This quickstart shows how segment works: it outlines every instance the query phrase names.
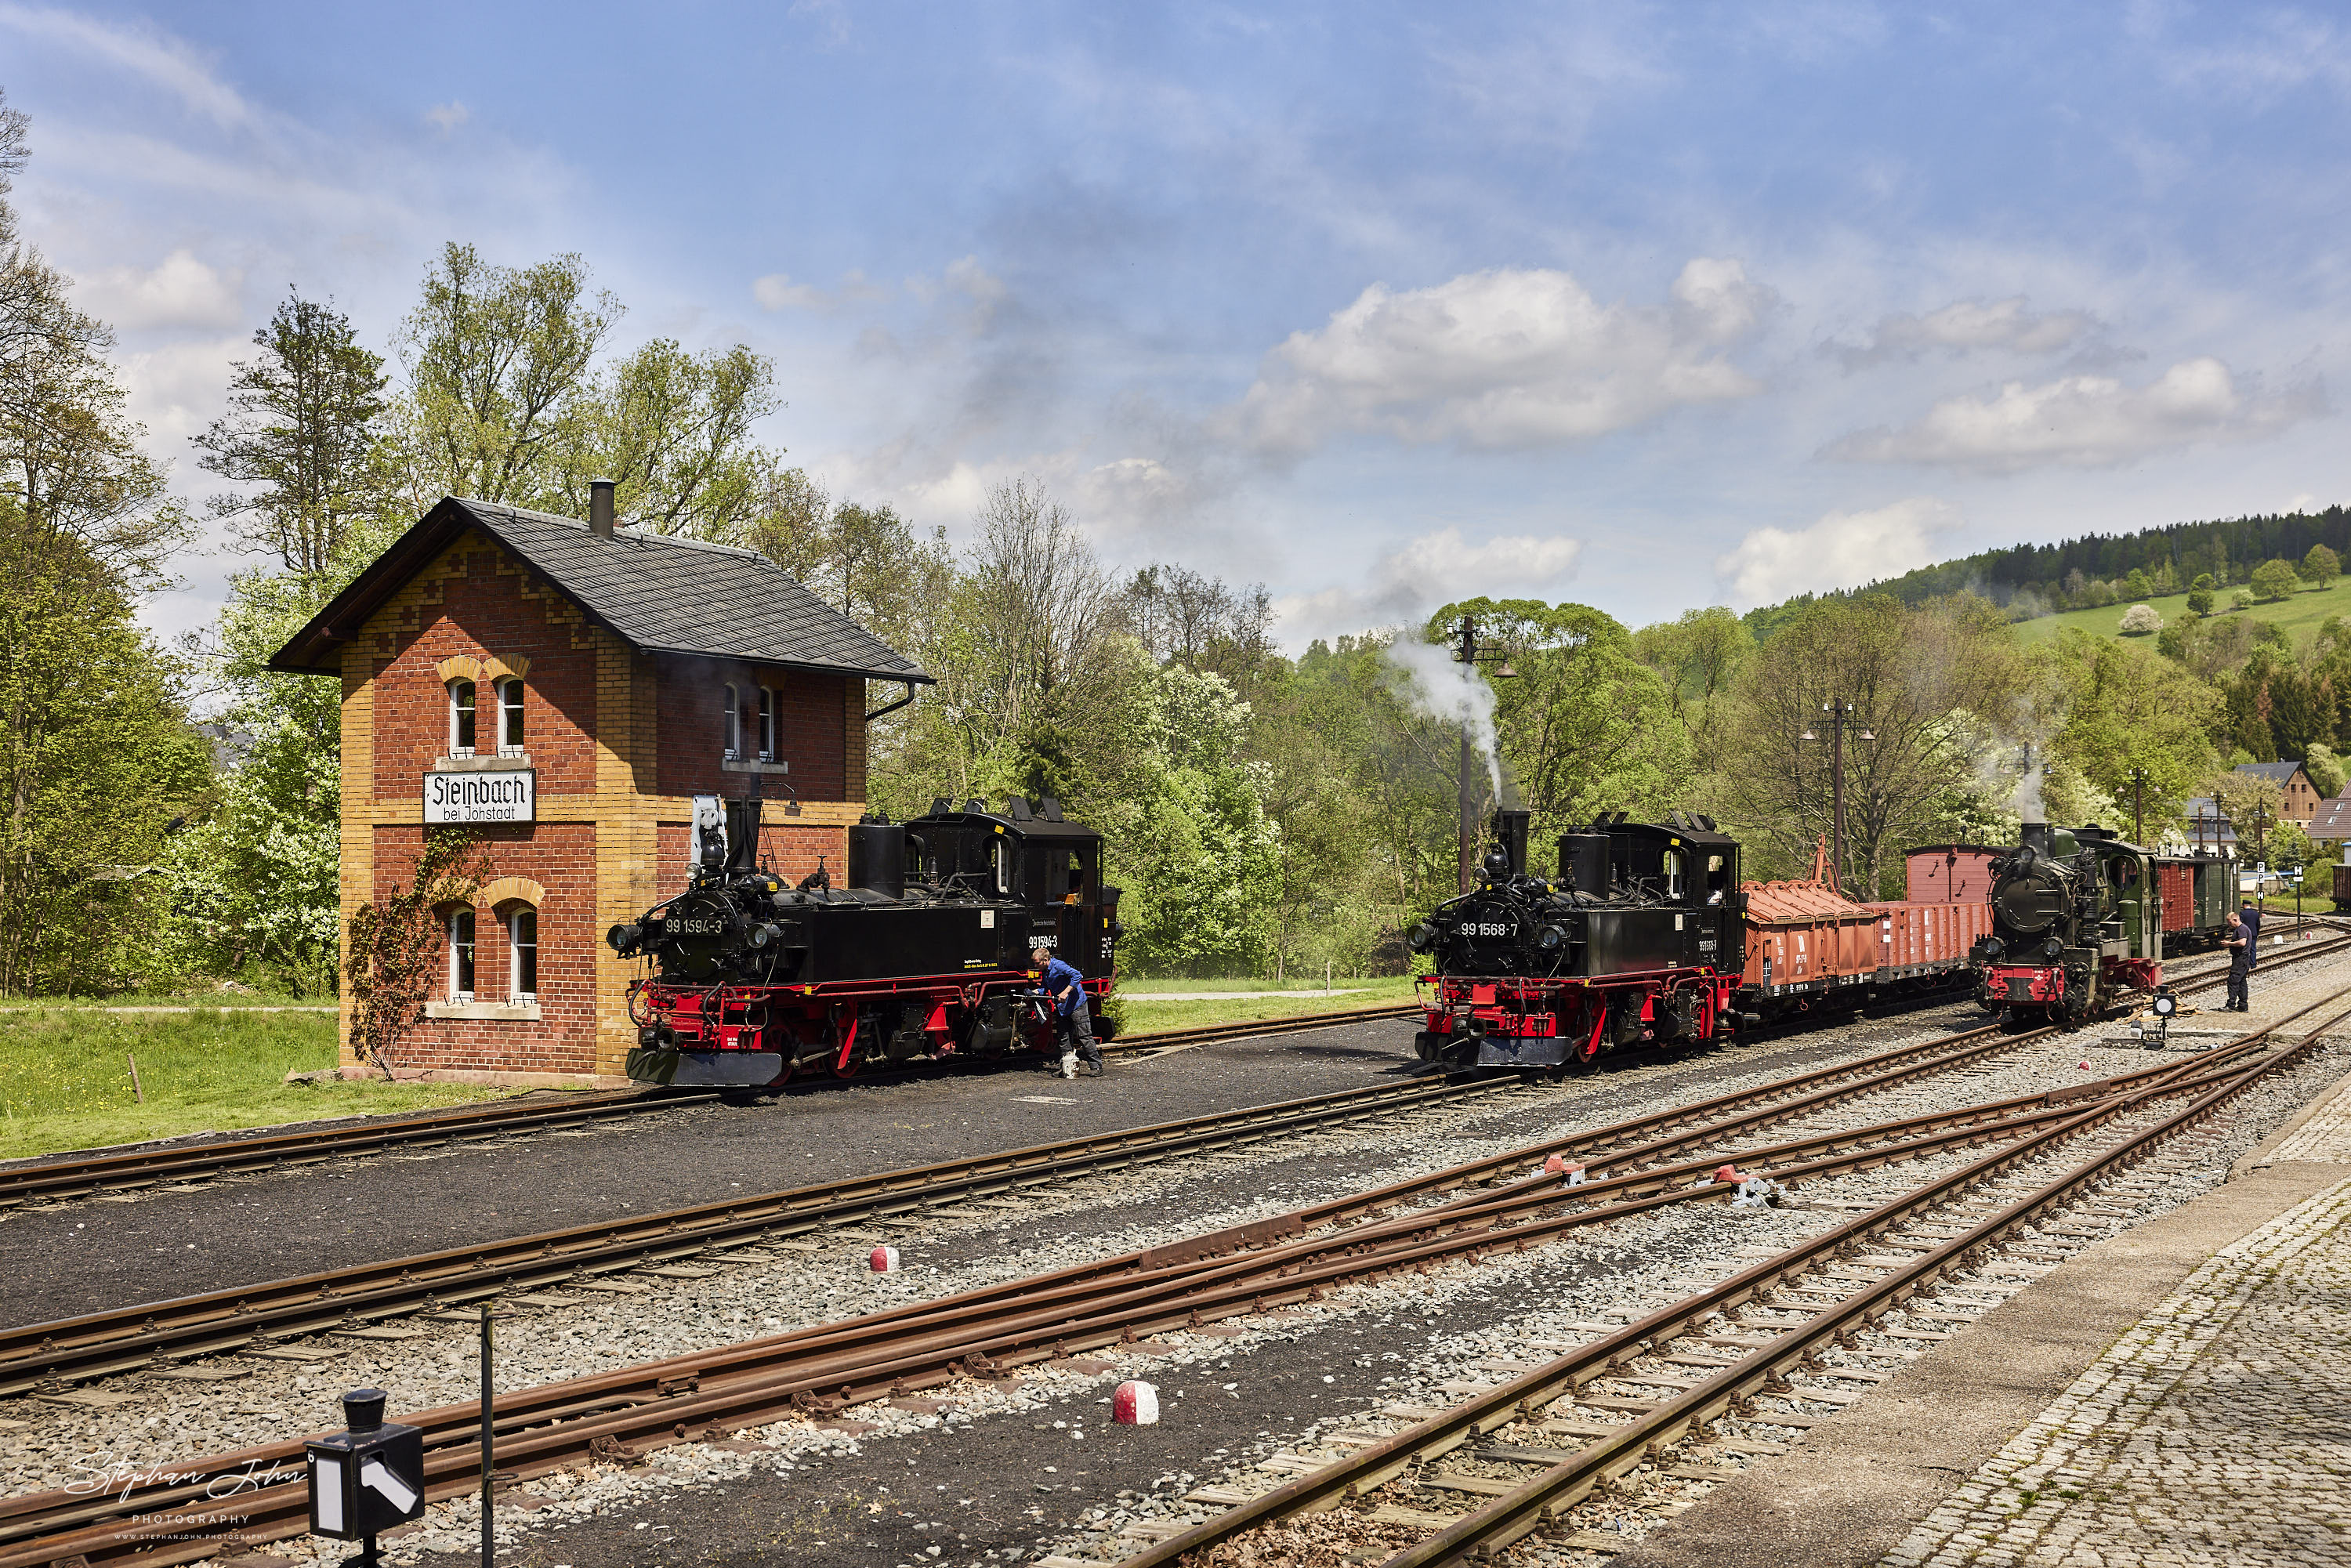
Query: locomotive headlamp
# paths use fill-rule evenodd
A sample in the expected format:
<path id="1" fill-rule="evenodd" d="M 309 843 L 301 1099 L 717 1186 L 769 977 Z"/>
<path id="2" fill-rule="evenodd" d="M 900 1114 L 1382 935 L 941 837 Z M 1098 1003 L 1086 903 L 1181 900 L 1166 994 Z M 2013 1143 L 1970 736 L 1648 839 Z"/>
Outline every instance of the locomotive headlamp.
<path id="1" fill-rule="evenodd" d="M 1435 926 L 1424 922 L 1415 925 L 1408 934 L 1408 945 L 1415 952 L 1425 952 L 1433 947 L 1437 942 L 1438 934 Z"/>
<path id="2" fill-rule="evenodd" d="M 642 934 L 641 928 L 633 923 L 622 923 L 612 925 L 608 931 L 607 941 L 619 956 L 626 956 L 634 949 Z"/>
<path id="3" fill-rule="evenodd" d="M 2058 938 L 2053 936 L 2044 940 L 2043 946 L 2044 956 L 2052 960 L 2060 956 L 2064 948 Z"/>
<path id="4" fill-rule="evenodd" d="M 748 934 L 749 944 L 755 948 L 764 948 L 772 943 L 779 933 L 779 928 L 773 923 L 762 922 L 753 925 Z"/>
<path id="5" fill-rule="evenodd" d="M 1566 935 L 1559 926 L 1547 925 L 1541 928 L 1538 939 L 1540 946 L 1546 951 L 1555 951 L 1565 943 Z"/>

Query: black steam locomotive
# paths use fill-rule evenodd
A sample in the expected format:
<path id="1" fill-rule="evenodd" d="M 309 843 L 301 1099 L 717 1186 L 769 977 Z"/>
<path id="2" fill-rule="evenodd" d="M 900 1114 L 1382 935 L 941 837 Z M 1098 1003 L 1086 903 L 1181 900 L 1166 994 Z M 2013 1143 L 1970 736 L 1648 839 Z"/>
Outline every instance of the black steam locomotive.
<path id="1" fill-rule="evenodd" d="M 1556 1066 L 1587 1061 L 1609 1046 L 1644 1040 L 1698 1041 L 1733 1026 L 1742 956 L 1738 845 L 1705 819 L 1673 811 L 1663 824 L 1632 822 L 1621 812 L 1600 818 L 1588 831 L 1560 836 L 1557 877 L 1527 873 L 1528 811 L 1498 813 L 1498 841 L 1484 859 L 1481 885 L 1440 905 L 1408 936 L 1413 947 L 1435 958 L 1434 992 L 1415 1046 L 1421 1059 L 1455 1065 Z"/>
<path id="2" fill-rule="evenodd" d="M 627 1062 L 631 1079 L 658 1084 L 775 1086 L 799 1072 L 852 1076 L 871 1062 L 995 1055 L 1051 1047 L 1051 1017 L 1031 996 L 1030 948 L 1043 945 L 1079 970 L 1096 1007 L 1114 983 L 1119 889 L 1102 885 L 1100 835 L 1064 818 L 1058 801 L 1010 799 L 999 813 L 975 798 L 958 810 L 942 797 L 926 815 L 900 824 L 870 816 L 849 830 L 847 886 L 835 888 L 823 869 L 792 886 L 758 862 L 759 800 L 726 802 L 727 834 L 708 836 L 707 862 L 693 868 L 686 889 L 606 936 L 618 956 L 649 959 L 654 971 L 632 985 L 629 1002 L 639 1040 Z"/>

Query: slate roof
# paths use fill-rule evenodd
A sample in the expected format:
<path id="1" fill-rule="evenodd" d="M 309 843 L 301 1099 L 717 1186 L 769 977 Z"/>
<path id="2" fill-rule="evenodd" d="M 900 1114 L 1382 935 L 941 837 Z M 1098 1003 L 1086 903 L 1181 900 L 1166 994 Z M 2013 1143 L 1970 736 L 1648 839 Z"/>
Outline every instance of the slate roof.
<path id="1" fill-rule="evenodd" d="M 2305 826 L 2305 831 L 2313 840 L 2334 841 L 2351 840 L 2351 795 L 2328 800 L 2321 802 L 2314 817 Z"/>
<path id="2" fill-rule="evenodd" d="M 291 673 L 339 674 L 340 650 L 378 606 L 470 528 L 480 527 L 595 622 L 641 651 L 713 656 L 893 681 L 930 684 L 919 667 L 756 552 L 699 541 L 623 530 L 600 538 L 581 520 L 455 497 L 445 497 L 381 555 L 270 660 L 270 668 Z"/>
<path id="3" fill-rule="evenodd" d="M 2187 800 L 2183 812 L 2186 821 L 2180 831 L 2183 841 L 2191 846 L 2200 844 L 2207 848 L 2223 848 L 2238 842 L 2235 828 L 2212 797 L 2197 797 Z"/>
<path id="4" fill-rule="evenodd" d="M 2301 762 L 2293 759 L 2268 763 L 2251 763 L 2238 766 L 2233 771 L 2239 774 L 2260 778 L 2276 783 L 2282 788 L 2288 784 L 2302 767 Z"/>

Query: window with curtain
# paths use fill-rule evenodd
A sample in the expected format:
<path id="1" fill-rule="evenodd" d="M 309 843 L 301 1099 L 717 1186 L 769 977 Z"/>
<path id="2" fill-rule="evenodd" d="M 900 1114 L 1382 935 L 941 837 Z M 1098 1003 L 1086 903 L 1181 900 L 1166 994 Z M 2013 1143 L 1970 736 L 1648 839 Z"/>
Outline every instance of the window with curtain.
<path id="1" fill-rule="evenodd" d="M 538 989 L 538 951 L 536 910 L 528 905 L 516 907 L 507 916 L 510 965 L 509 996 L 517 1000 L 535 999 Z"/>
<path id="2" fill-rule="evenodd" d="M 741 717 L 737 688 L 731 683 L 723 687 L 724 703 L 723 742 L 725 758 L 731 760 L 740 758 L 740 734 Z"/>
<path id="3" fill-rule="evenodd" d="M 472 680 L 460 679 L 449 682 L 450 715 L 450 755 L 455 758 L 474 756 L 476 743 L 476 685 Z"/>
<path id="4" fill-rule="evenodd" d="M 776 711 L 775 693 L 763 685 L 759 691 L 758 720 L 759 758 L 763 761 L 774 761 L 777 756 Z"/>
<path id="5" fill-rule="evenodd" d="M 454 1002 L 472 1002 L 475 998 L 475 912 L 468 907 L 449 911 L 446 926 L 449 953 L 449 981 L 450 999 Z"/>

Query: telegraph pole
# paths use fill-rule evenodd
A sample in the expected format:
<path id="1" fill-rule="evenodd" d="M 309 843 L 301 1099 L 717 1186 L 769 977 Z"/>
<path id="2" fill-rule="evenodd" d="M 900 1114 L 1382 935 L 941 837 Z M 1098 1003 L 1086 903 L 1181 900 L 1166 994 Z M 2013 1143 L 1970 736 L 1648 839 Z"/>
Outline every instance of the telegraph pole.
<path id="1" fill-rule="evenodd" d="M 2135 830 L 2133 842 L 2145 847 L 2143 797 L 2144 786 L 2149 777 L 2148 771 L 2143 768 L 2132 768 L 2127 774 L 2134 785 L 2134 810 Z"/>
<path id="2" fill-rule="evenodd" d="M 1844 731 L 1849 725 L 1857 725 L 1855 704 L 1841 698 L 1823 703 L 1822 711 L 1828 715 L 1833 757 L 1833 808 L 1832 871 L 1837 891 L 1842 895 L 1846 892 L 1845 865 L 1845 816 L 1843 759 Z M 1855 738 L 1872 742 L 1876 738 L 1871 730 L 1862 727 Z M 1820 737 L 1809 728 L 1798 738 L 1813 741 Z"/>
<path id="3" fill-rule="evenodd" d="M 1459 892 L 1467 894 L 1476 886 L 1479 868 L 1478 831 L 1480 816 L 1472 782 L 1473 750 L 1468 719 L 1465 712 L 1458 742 L 1458 859 Z M 1465 666 L 1465 684 L 1481 661 L 1500 653 L 1501 650 L 1479 645 L 1474 617 L 1465 615 L 1455 633 L 1453 659 Z M 1505 655 L 1493 674 L 1494 678 L 1511 678 L 1517 674 Z"/>

